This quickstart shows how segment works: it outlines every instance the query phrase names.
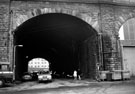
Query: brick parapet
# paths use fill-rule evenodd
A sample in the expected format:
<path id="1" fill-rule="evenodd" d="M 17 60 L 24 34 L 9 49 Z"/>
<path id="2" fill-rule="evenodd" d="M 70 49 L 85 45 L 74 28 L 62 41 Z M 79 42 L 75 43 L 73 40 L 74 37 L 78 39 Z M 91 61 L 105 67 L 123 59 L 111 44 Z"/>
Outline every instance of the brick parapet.
<path id="1" fill-rule="evenodd" d="M 10 0 L 13 1 L 27 1 L 40 2 L 60 2 L 73 3 L 83 3 L 92 4 L 90 3 L 94 4 L 92 3 L 106 4 L 112 4 L 110 5 L 114 4 L 112 5 L 118 5 L 131 6 L 135 6 L 135 1 L 133 0 Z M 3 1 L 5 0 L 1 0 Z M 7 0 L 7 1 L 8 1 L 9 0 Z"/>

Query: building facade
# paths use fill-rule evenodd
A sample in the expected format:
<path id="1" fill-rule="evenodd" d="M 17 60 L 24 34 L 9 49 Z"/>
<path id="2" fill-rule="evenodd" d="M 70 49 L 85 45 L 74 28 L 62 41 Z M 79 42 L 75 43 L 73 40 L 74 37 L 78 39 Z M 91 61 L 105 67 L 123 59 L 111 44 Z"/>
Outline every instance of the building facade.
<path id="1" fill-rule="evenodd" d="M 122 48 L 123 54 L 123 69 L 125 70 L 129 70 L 130 71 L 130 75 L 133 76 L 135 76 L 135 70 L 134 69 L 135 65 L 133 64 L 135 64 L 134 60 L 135 62 L 134 56 L 135 58 L 135 19 L 133 18 L 128 20 L 127 19 L 126 23 L 124 23 L 122 27 L 123 29 L 123 36 L 124 36 L 122 40 L 121 38 L 121 41 L 123 49 Z"/>
<path id="2" fill-rule="evenodd" d="M 17 70 L 21 72 L 20 68 L 19 66 L 23 65 L 27 66 L 29 64 L 19 63 L 17 63 L 22 61 L 21 60 L 17 62 L 17 60 L 15 60 L 20 58 L 18 57 L 17 59 L 17 51 L 18 53 L 16 46 L 17 48 L 15 41 L 18 39 L 14 38 L 20 36 L 23 40 L 23 35 L 27 34 L 23 32 L 22 26 L 25 30 L 26 23 L 30 20 L 32 21 L 33 18 L 44 14 L 48 14 L 52 13 L 57 14 L 66 14 L 78 18 L 88 24 L 87 28 L 89 27 L 91 31 L 94 30 L 95 32 L 93 36 L 94 37 L 87 38 L 87 40 L 83 41 L 83 45 L 82 43 L 81 46 L 83 50 L 81 50 L 83 54 L 82 56 L 81 63 L 77 63 L 79 67 L 81 67 L 82 70 L 85 75 L 85 76 L 90 75 L 95 76 L 96 63 L 100 63 L 103 67 L 103 70 L 120 70 L 122 69 L 121 46 L 120 46 L 118 34 L 119 30 L 123 23 L 125 23 L 127 19 L 133 18 L 135 16 L 135 12 L 134 8 L 135 6 L 135 2 L 132 0 L 82 0 L 84 1 L 78 0 L 48 0 L 1 0 L 0 3 L 0 54 L 0 64 L 9 64 L 12 70 L 14 68 L 13 65 L 16 64 Z M 27 24 L 31 28 L 32 28 L 32 24 L 29 25 Z M 22 32 L 17 34 L 16 32 L 18 32 L 20 31 Z M 83 33 L 82 32 L 79 36 L 83 35 Z M 52 49 L 51 49 L 51 51 L 56 51 Z M 77 52 L 75 49 L 75 53 Z M 21 59 L 24 60 L 25 62 L 25 59 Z M 79 46 L 75 47 L 76 48 Z"/>

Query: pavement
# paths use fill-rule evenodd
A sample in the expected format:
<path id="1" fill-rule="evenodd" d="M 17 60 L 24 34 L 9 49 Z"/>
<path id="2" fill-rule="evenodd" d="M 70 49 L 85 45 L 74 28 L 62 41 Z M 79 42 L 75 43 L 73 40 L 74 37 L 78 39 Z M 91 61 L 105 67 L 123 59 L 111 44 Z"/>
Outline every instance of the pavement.
<path id="1" fill-rule="evenodd" d="M 56 79 L 51 82 L 38 83 L 37 81 L 33 81 L 25 82 L 13 85 L 9 85 L 8 87 L 4 87 L 0 89 L 0 91 L 6 90 L 4 91 L 17 91 L 26 90 L 35 89 L 39 89 L 46 88 L 47 89 L 52 88 L 67 87 L 82 86 L 88 86 L 91 82 L 91 84 L 94 83 L 92 84 L 97 83 L 99 82 L 92 80 L 94 81 L 88 80 L 70 80 L 62 79 L 58 80 L 60 79 Z"/>
<path id="2" fill-rule="evenodd" d="M 63 79 L 56 79 L 51 82 L 45 83 L 39 83 L 35 81 L 21 83 L 13 85 L 10 85 L 7 87 L 0 88 L 0 94 L 135 94 L 135 79 L 128 80 L 124 81 L 105 81 L 99 82 L 92 80 L 87 79 L 83 80 L 77 80 L 69 79 L 71 80 Z"/>

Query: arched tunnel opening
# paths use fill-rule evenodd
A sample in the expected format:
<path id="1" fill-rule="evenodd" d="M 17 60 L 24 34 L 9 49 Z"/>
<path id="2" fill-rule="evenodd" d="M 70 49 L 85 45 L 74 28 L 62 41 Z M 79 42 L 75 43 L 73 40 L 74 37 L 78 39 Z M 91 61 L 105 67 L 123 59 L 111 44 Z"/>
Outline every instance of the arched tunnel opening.
<path id="1" fill-rule="evenodd" d="M 32 18 L 28 20 L 23 23 L 15 30 L 14 35 L 14 51 L 15 57 L 14 59 L 16 67 L 15 71 L 16 75 L 16 79 L 21 79 L 21 77 L 23 73 L 28 71 L 28 63 L 31 59 L 36 58 L 44 58 L 50 62 L 51 71 L 54 72 L 54 71 L 60 74 L 63 72 L 67 73 L 72 75 L 74 70 L 76 70 L 80 69 L 83 78 L 94 78 L 95 72 L 95 64 L 97 60 L 98 47 L 97 46 L 97 33 L 89 24 L 78 18 L 67 14 L 57 13 L 49 13 L 47 14 L 43 14 Z M 18 46 L 21 45 L 23 46 Z"/>

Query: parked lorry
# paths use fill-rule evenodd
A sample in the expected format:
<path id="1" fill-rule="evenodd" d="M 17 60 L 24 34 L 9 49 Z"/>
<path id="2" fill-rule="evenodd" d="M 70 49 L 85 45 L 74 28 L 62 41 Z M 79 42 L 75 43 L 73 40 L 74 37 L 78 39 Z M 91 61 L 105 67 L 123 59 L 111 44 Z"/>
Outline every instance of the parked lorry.
<path id="1" fill-rule="evenodd" d="M 45 60 L 47 59 L 41 58 L 36 58 L 32 59 L 30 62 L 29 60 L 28 67 L 28 72 L 31 73 L 35 73 L 36 72 L 38 77 L 37 78 L 39 82 L 44 81 L 52 81 L 52 77 L 50 69 L 50 65 L 49 61 Z"/>
<path id="2" fill-rule="evenodd" d="M 4 86 L 6 82 L 7 83 L 12 83 L 13 81 L 13 72 L 9 66 L 9 64 L 0 64 L 0 87 Z"/>

